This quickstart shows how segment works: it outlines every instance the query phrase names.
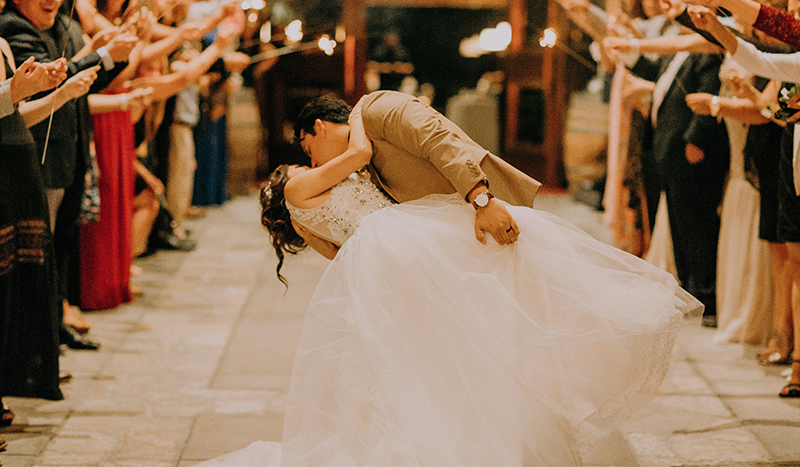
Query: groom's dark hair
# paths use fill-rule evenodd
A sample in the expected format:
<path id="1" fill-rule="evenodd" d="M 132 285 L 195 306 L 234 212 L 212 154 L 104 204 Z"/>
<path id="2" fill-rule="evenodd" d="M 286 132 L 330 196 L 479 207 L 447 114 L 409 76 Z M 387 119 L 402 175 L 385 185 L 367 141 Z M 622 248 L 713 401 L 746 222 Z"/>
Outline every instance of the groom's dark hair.
<path id="1" fill-rule="evenodd" d="M 315 135 L 314 124 L 317 119 L 339 124 L 347 124 L 352 109 L 346 102 L 340 99 L 324 96 L 316 98 L 307 104 L 301 111 L 294 125 L 295 140 L 299 142 L 301 129 L 310 135 Z"/>

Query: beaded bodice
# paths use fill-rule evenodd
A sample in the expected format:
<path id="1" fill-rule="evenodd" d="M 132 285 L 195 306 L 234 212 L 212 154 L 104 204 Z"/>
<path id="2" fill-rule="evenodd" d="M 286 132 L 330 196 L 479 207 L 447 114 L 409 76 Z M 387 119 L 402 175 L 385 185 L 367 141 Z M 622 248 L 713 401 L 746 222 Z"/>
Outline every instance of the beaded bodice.
<path id="1" fill-rule="evenodd" d="M 350 175 L 350 176 L 332 188 L 328 200 L 320 206 L 309 209 L 304 209 L 293 206 L 287 202 L 287 208 L 294 219 L 323 239 L 341 245 L 354 234 L 361 218 L 377 210 L 390 205 L 394 202 L 371 182 L 368 170 L 364 168 Z"/>

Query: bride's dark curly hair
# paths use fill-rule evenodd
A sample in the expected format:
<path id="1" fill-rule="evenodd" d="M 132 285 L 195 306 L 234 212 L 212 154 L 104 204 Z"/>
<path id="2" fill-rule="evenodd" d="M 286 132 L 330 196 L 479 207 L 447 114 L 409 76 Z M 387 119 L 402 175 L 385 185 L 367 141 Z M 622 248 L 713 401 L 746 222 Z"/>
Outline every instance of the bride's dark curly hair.
<path id="1" fill-rule="evenodd" d="M 294 229 L 291 222 L 290 214 L 286 206 L 284 196 L 284 188 L 288 179 L 288 165 L 281 165 L 274 171 L 261 189 L 260 200 L 262 208 L 261 223 L 266 227 L 272 238 L 272 245 L 279 260 L 276 270 L 278 279 L 288 288 L 288 282 L 280 273 L 284 260 L 284 253 L 295 254 L 305 248 L 307 244 Z"/>

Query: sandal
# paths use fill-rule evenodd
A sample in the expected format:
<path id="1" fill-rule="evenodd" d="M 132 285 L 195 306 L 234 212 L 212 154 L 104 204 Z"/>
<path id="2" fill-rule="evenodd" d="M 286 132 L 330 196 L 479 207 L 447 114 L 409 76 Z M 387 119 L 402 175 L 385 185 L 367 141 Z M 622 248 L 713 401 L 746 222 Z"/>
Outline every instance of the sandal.
<path id="1" fill-rule="evenodd" d="M 779 394 L 779 397 L 784 398 L 800 398 L 800 384 L 790 383 L 783 388 Z"/>
<path id="2" fill-rule="evenodd" d="M 4 402 L 2 405 L 2 410 L 0 413 L 0 427 L 7 427 L 11 425 L 14 419 L 14 413 L 7 407 Z"/>
<path id="3" fill-rule="evenodd" d="M 6 439 L 2 437 L 0 437 L 0 452 L 6 451 L 8 444 Z"/>
<path id="4" fill-rule="evenodd" d="M 791 363 L 792 359 L 791 355 L 793 346 L 792 343 L 792 335 L 787 333 L 779 333 L 769 341 L 768 347 L 760 352 L 758 355 L 760 364 L 765 365 L 782 365 Z"/>

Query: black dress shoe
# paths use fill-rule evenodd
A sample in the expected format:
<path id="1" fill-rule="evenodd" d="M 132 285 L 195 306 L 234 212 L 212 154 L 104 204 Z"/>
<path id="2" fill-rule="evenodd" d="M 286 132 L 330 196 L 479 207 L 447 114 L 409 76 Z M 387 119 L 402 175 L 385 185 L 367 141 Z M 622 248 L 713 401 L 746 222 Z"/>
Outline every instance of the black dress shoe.
<path id="1" fill-rule="evenodd" d="M 60 343 L 74 350 L 97 350 L 100 348 L 100 344 L 90 340 L 79 334 L 75 329 L 70 326 L 62 324 L 60 328 L 59 335 Z"/>
<path id="2" fill-rule="evenodd" d="M 166 250 L 187 251 L 192 251 L 196 249 L 197 245 L 196 240 L 189 238 L 182 238 L 172 233 L 167 233 L 156 236 L 153 247 Z"/>
<path id="3" fill-rule="evenodd" d="M 715 315 L 703 315 L 701 321 L 702 326 L 712 328 L 717 328 L 717 316 Z"/>

